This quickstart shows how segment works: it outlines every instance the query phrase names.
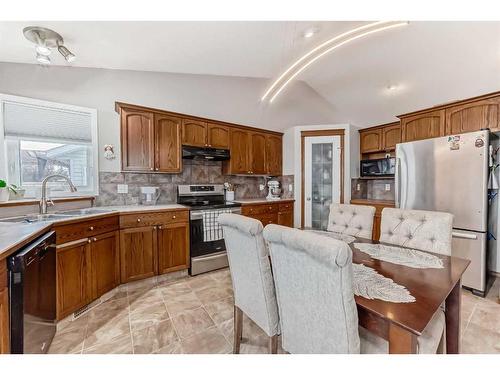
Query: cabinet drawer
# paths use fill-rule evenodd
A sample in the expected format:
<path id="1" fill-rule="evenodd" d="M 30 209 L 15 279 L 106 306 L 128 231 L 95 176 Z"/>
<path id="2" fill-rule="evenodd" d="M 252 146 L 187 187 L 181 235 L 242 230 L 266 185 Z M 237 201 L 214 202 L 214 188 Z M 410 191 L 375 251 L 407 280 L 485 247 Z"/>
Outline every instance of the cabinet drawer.
<path id="1" fill-rule="evenodd" d="M 55 226 L 56 236 L 56 243 L 60 244 L 84 238 L 101 234 L 119 229 L 119 220 L 117 215 L 114 216 L 98 219 L 89 220 L 80 222 L 64 224 Z"/>
<path id="2" fill-rule="evenodd" d="M 130 214 L 120 215 L 120 228 L 128 228 L 159 225 L 164 224 L 187 222 L 189 221 L 189 210 L 182 210 L 180 211 L 157 212 L 151 213 Z"/>
<path id="3" fill-rule="evenodd" d="M 279 206 L 279 212 L 285 212 L 292 211 L 293 209 L 293 202 L 288 202 L 284 203 L 280 203 Z"/>
<path id="4" fill-rule="evenodd" d="M 261 214 L 276 213 L 278 212 L 279 206 L 278 204 L 260 204 L 258 205 L 247 205 L 242 206 L 242 214 L 246 216 L 260 215 Z"/>
<path id="5" fill-rule="evenodd" d="M 2 260 L 0 260 L 0 290 L 7 287 L 7 270 L 6 259 Z"/>

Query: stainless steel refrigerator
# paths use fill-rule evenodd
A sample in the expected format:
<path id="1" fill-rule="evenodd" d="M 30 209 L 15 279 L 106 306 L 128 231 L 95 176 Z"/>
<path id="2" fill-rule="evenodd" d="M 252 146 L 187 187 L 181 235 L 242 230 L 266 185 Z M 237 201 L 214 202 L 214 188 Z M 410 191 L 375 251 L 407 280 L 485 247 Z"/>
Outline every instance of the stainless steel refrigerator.
<path id="1" fill-rule="evenodd" d="M 452 255 L 472 260 L 462 279 L 463 285 L 470 288 L 477 294 L 482 294 L 486 291 L 487 265 L 488 190 L 489 164 L 489 145 L 492 137 L 488 131 L 478 131 L 458 135 L 454 135 L 400 144 L 396 145 L 396 165 L 395 184 L 396 206 L 405 209 L 414 209 L 449 212 L 454 215 L 453 226 Z"/>

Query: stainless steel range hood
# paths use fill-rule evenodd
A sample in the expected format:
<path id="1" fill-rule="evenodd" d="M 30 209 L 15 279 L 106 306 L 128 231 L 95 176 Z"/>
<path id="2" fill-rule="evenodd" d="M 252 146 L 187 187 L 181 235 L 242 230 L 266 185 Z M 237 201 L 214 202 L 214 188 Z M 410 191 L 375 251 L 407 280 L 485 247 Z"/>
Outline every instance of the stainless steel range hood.
<path id="1" fill-rule="evenodd" d="M 186 146 L 182 146 L 182 159 L 201 159 L 218 161 L 225 160 L 230 160 L 230 151 L 226 149 L 206 148 L 202 147 Z"/>

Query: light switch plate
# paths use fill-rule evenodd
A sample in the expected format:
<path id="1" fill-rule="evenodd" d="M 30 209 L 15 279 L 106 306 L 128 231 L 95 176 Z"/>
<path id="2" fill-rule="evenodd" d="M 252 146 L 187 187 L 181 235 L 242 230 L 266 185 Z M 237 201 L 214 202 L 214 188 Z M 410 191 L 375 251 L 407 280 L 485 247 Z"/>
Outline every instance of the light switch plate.
<path id="1" fill-rule="evenodd" d="M 391 184 L 385 184 L 385 191 L 390 191 L 391 190 L 390 185 Z"/>
<path id="2" fill-rule="evenodd" d="M 360 184 L 357 184 L 356 186 L 356 190 L 359 191 L 360 191 Z"/>
<path id="3" fill-rule="evenodd" d="M 288 190 L 289 192 L 293 192 L 293 184 L 289 184 L 288 186 Z"/>
<path id="4" fill-rule="evenodd" d="M 263 184 L 259 184 L 259 190 L 262 191 L 265 189 L 265 185 Z"/>
<path id="5" fill-rule="evenodd" d="M 122 194 L 127 194 L 128 192 L 128 185 L 126 184 L 118 184 L 117 187 L 117 193 Z"/>

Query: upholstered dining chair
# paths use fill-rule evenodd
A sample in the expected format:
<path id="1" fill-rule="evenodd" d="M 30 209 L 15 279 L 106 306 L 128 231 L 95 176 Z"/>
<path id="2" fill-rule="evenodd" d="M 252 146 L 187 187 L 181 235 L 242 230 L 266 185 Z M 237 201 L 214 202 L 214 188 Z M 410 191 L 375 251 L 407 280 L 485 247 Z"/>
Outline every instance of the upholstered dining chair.
<path id="1" fill-rule="evenodd" d="M 440 254 L 445 255 L 451 255 L 452 226 L 453 222 L 453 215 L 445 212 L 441 212 L 418 210 L 406 210 L 394 208 L 384 208 L 382 212 L 380 241 L 405 247 L 413 248 Z"/>
<path id="2" fill-rule="evenodd" d="M 218 219 L 223 229 L 234 293 L 234 337 L 233 350 L 235 354 L 239 353 L 243 326 L 243 313 L 262 329 L 269 338 L 269 351 L 273 354 L 277 354 L 278 344 L 278 336 L 280 332 L 278 310 L 269 257 L 269 253 L 262 234 L 263 227 L 260 221 L 237 214 L 221 214 Z"/>
<path id="3" fill-rule="evenodd" d="M 358 326 L 358 318 L 352 283 L 352 252 L 349 246 L 344 242 L 317 234 L 277 225 L 271 224 L 266 226 L 263 233 L 268 244 L 271 256 L 280 320 L 282 348 L 291 353 L 309 354 L 318 353 L 388 353 L 388 342 L 381 338 Z M 443 329 L 444 322 L 433 318 L 417 342 L 418 353 L 436 353 Z"/>
<path id="4" fill-rule="evenodd" d="M 341 204 L 334 203 L 330 205 L 330 210 L 327 229 L 329 231 L 370 239 L 372 238 L 372 234 L 375 211 L 375 207 L 363 205 Z"/>

